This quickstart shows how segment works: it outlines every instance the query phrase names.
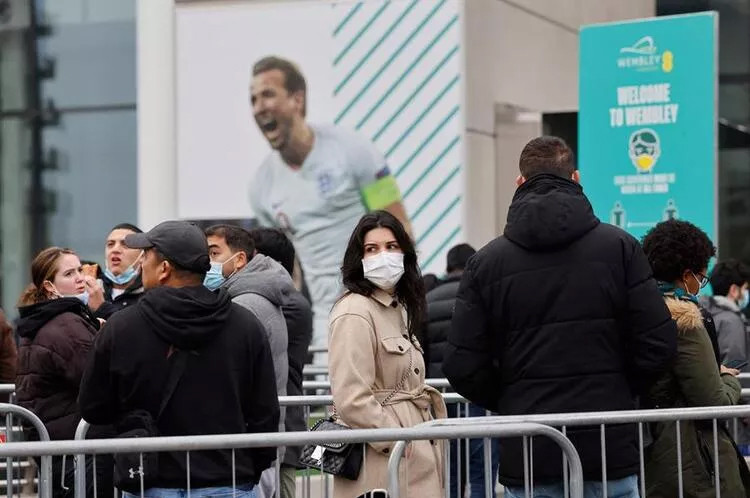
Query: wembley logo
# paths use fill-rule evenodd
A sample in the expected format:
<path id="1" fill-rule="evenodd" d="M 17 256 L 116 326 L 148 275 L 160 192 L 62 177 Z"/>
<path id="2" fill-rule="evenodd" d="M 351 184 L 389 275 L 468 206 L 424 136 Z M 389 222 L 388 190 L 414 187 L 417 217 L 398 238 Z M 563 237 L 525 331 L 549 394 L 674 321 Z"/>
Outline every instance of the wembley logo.
<path id="1" fill-rule="evenodd" d="M 674 57 L 671 51 L 667 50 L 662 53 L 658 53 L 658 49 L 652 36 L 644 36 L 638 40 L 632 45 L 620 48 L 619 52 L 621 55 L 617 60 L 617 66 L 620 68 L 631 68 L 640 71 L 651 71 L 660 69 L 665 72 L 671 72 L 674 64 Z"/>

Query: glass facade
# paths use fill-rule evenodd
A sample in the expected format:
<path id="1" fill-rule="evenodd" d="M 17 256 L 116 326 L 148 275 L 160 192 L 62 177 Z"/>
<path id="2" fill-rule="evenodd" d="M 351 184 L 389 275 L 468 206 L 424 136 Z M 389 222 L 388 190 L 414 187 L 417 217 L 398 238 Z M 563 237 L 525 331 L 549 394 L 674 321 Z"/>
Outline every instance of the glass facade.
<path id="1" fill-rule="evenodd" d="M 719 191 L 719 241 L 720 259 L 735 258 L 750 262 L 750 187 L 750 0 L 657 0 L 657 15 L 668 15 L 711 10 L 719 12 Z"/>
<path id="2" fill-rule="evenodd" d="M 0 303 L 11 314 L 20 291 L 28 282 L 29 258 L 41 248 L 52 244 L 74 248 L 83 259 L 102 260 L 105 236 L 114 224 L 125 221 L 136 222 L 137 180 L 135 49 L 135 0 L 109 0 L 21 1 L 10 0 L 9 14 L 0 17 L 12 19 L 0 28 L 0 179 L 2 186 L 0 210 L 0 282 Z"/>

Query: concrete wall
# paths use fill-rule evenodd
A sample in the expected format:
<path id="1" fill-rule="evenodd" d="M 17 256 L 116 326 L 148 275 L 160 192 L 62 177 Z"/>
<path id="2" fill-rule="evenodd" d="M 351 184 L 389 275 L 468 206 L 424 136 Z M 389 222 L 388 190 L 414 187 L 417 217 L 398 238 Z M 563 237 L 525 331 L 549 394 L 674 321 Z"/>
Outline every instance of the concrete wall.
<path id="1" fill-rule="evenodd" d="M 466 229 L 468 242 L 480 247 L 501 232 L 515 187 L 513 180 L 517 175 L 517 159 L 521 149 L 528 140 L 541 133 L 541 112 L 575 111 L 578 107 L 578 30 L 581 25 L 653 16 L 655 12 L 655 0 L 470 0 L 465 3 L 465 41 L 467 188 L 465 206 L 467 217 Z"/>

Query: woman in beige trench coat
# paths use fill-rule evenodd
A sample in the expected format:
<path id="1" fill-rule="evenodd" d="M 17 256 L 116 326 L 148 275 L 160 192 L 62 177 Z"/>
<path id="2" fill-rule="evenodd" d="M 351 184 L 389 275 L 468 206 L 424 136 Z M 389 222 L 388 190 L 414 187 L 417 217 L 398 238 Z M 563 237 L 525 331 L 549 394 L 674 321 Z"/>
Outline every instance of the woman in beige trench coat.
<path id="1" fill-rule="evenodd" d="M 424 312 L 424 291 L 413 243 L 401 224 L 395 217 L 385 211 L 377 211 L 363 216 L 350 238 L 342 267 L 343 281 L 347 291 L 332 309 L 329 324 L 329 372 L 334 403 L 339 421 L 353 428 L 392 428 L 411 427 L 438 417 L 445 417 L 445 406 L 439 392 L 425 384 L 425 368 L 421 347 L 415 336 Z M 412 498 L 438 497 L 443 495 L 443 443 L 439 441 L 417 441 L 410 443 L 400 467 L 401 496 Z M 339 477 L 334 477 L 334 498 L 354 498 L 372 489 L 387 488 L 388 479 L 387 464 L 394 442 L 367 443 L 363 466 L 358 479 L 354 481 Z"/>

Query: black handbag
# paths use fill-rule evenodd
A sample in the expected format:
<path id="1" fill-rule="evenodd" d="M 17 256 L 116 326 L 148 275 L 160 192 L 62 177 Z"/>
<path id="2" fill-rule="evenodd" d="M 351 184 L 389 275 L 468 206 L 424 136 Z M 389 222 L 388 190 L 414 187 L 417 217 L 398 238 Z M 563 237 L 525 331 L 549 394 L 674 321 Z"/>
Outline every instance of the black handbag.
<path id="1" fill-rule="evenodd" d="M 365 443 L 327 443 L 318 445 L 312 444 L 303 447 L 299 461 L 302 465 L 320 470 L 330 474 L 352 480 L 357 480 L 361 469 L 363 459 Z M 350 427 L 338 423 L 335 404 L 333 415 L 326 419 L 319 420 L 310 430 L 314 432 L 319 431 L 350 430 Z M 410 361 L 409 366 L 405 371 L 397 386 L 380 404 L 384 406 L 402 389 L 413 367 L 413 350 L 409 349 Z"/>
<path id="2" fill-rule="evenodd" d="M 116 426 L 119 438 L 144 437 L 155 437 L 159 435 L 158 422 L 178 384 L 187 363 L 187 352 L 174 350 L 171 356 L 172 362 L 168 377 L 165 383 L 159 410 L 156 420 L 147 410 L 139 409 L 128 412 L 118 420 Z M 134 494 L 140 493 L 143 482 L 143 489 L 148 489 L 158 474 L 158 453 L 122 453 L 114 455 L 114 484 L 116 488 Z"/>
<path id="3" fill-rule="evenodd" d="M 364 452 L 364 443 L 327 443 L 319 445 L 307 445 L 303 447 L 299 461 L 303 465 L 308 467 L 317 468 L 324 472 L 351 480 L 357 480 L 361 469 Z M 315 423 L 311 431 L 322 431 L 349 430 L 349 427 L 335 422 L 335 418 L 331 417 L 327 419 L 322 419 Z"/>

